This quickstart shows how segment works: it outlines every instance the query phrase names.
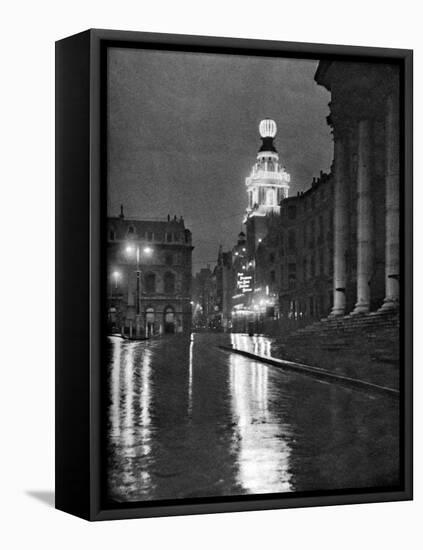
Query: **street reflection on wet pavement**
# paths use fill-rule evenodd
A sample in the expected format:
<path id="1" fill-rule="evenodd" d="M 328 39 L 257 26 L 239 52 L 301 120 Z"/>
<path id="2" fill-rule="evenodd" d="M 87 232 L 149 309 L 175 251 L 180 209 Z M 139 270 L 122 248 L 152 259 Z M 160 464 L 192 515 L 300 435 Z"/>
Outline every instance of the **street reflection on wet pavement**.
<path id="1" fill-rule="evenodd" d="M 372 396 L 284 371 L 276 367 L 220 350 L 218 345 L 232 345 L 265 355 L 270 354 L 270 340 L 263 337 L 203 333 L 186 337 L 176 336 L 142 342 L 126 341 L 116 337 L 109 337 L 110 359 L 107 372 L 109 396 L 107 434 L 107 487 L 109 500 L 120 502 L 337 489 L 387 487 L 397 485 L 399 474 L 399 407 L 397 402 L 384 396 Z"/>

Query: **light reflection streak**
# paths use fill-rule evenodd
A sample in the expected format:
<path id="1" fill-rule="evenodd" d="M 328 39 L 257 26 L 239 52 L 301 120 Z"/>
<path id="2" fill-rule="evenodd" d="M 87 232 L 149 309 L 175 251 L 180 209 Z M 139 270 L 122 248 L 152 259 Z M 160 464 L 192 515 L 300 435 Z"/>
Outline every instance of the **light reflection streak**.
<path id="1" fill-rule="evenodd" d="M 140 417 L 140 426 L 137 432 L 137 439 L 140 445 L 141 456 L 144 458 L 150 454 L 152 449 L 151 442 L 152 437 L 151 428 L 151 413 L 150 409 L 151 405 L 151 371 L 152 355 L 151 350 L 147 348 L 143 352 L 140 368 L 141 368 L 141 375 L 140 388 L 141 386 L 140 397 L 141 410 Z M 146 469 L 142 469 L 139 474 L 141 483 L 142 490 L 147 489 L 149 485 L 151 478 L 150 474 Z"/>
<path id="2" fill-rule="evenodd" d="M 127 439 L 129 444 L 132 440 L 129 434 L 133 435 L 133 428 L 134 418 L 133 414 L 134 384 L 134 360 L 135 343 L 127 344 L 126 352 L 123 363 L 123 385 L 124 383 L 123 400 L 124 404 L 123 411 L 123 428 L 129 428 L 123 431 Z"/>
<path id="3" fill-rule="evenodd" d="M 194 333 L 191 333 L 190 337 L 189 354 L 189 369 L 188 392 L 188 415 L 191 419 L 192 413 L 192 403 L 193 381 L 193 355 L 194 337 Z"/>
<path id="4" fill-rule="evenodd" d="M 121 365 L 122 341 L 118 338 L 113 338 L 113 352 L 111 368 L 110 395 L 110 399 L 111 403 L 109 411 L 109 417 L 111 426 L 110 431 L 110 436 L 115 437 L 120 435 L 120 373 Z"/>
<path id="5" fill-rule="evenodd" d="M 280 423 L 280 419 L 274 417 L 269 407 L 269 389 L 270 384 L 268 367 L 258 363 L 252 363 L 250 359 L 234 354 L 230 354 L 230 387 L 232 399 L 232 407 L 233 419 L 237 427 L 237 437 L 234 443 L 233 448 L 237 456 L 238 476 L 238 482 L 247 493 L 265 493 L 288 492 L 293 490 L 289 468 L 289 464 L 291 449 L 284 436 L 289 436 L 289 426 Z M 234 346 L 241 350 L 240 343 L 245 350 L 247 343 L 237 333 L 230 336 Z"/>
<path id="6" fill-rule="evenodd" d="M 241 351 L 245 351 L 259 355 L 267 356 L 271 356 L 271 339 L 263 336 L 250 336 L 242 334 L 237 333 L 233 333 L 231 336 L 231 342 L 234 348 Z"/>
<path id="7" fill-rule="evenodd" d="M 151 362 L 152 358 L 150 349 L 145 349 L 143 353 L 141 364 L 141 390 L 140 394 L 141 414 L 141 440 L 143 444 L 150 440 L 151 434 L 150 426 L 151 422 L 150 408 L 151 402 Z"/>
<path id="8" fill-rule="evenodd" d="M 152 351 L 147 348 L 142 348 L 136 343 L 129 343 L 116 339 L 113 352 L 111 374 L 110 437 L 113 442 L 116 454 L 114 458 L 121 464 L 118 484 L 115 485 L 119 498 L 130 498 L 130 494 L 136 491 L 144 491 L 150 488 L 151 477 L 147 469 L 147 461 L 152 449 L 151 444 L 152 439 L 151 428 L 151 407 L 152 393 L 151 388 L 152 364 Z"/>
<path id="9" fill-rule="evenodd" d="M 133 487 L 136 481 L 132 461 L 126 459 L 135 457 L 134 409 L 134 356 L 136 348 L 136 343 L 125 343 L 123 358 L 121 362 L 122 369 L 121 392 L 122 398 L 120 402 L 121 428 L 120 437 L 122 458 L 125 459 L 124 463 L 125 465 L 122 472 L 122 488 L 130 491 Z"/>

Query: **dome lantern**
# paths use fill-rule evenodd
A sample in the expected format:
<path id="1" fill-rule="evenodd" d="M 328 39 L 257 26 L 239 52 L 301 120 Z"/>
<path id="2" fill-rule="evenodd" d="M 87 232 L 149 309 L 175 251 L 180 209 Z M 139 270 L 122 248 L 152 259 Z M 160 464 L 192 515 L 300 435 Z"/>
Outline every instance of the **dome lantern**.
<path id="1" fill-rule="evenodd" d="M 277 126 L 275 121 L 268 118 L 267 118 L 263 120 L 262 120 L 259 125 L 259 132 L 261 137 L 264 138 L 272 138 L 272 139 L 276 136 L 277 130 Z"/>
<path id="2" fill-rule="evenodd" d="M 277 152 L 273 142 L 275 136 L 277 132 L 277 126 L 275 121 L 269 118 L 266 118 L 261 121 L 259 125 L 259 132 L 262 140 L 262 144 L 259 150 L 259 153 L 264 152 L 270 152 L 275 153 Z"/>

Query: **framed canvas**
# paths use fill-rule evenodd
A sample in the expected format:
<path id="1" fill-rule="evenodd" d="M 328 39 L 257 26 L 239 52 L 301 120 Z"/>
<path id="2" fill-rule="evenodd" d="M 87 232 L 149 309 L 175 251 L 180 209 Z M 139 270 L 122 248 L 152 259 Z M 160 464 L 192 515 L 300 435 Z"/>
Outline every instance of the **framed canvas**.
<path id="1" fill-rule="evenodd" d="M 56 42 L 56 508 L 89 520 L 96 520 L 405 500 L 412 499 L 412 51 L 403 50 L 98 30 L 90 30 Z"/>

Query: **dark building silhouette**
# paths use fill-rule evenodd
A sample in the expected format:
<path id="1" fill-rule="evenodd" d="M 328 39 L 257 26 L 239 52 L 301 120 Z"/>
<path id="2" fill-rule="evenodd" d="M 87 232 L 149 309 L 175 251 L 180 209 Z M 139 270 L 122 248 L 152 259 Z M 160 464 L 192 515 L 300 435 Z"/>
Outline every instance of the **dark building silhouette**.
<path id="1" fill-rule="evenodd" d="M 232 308 L 234 281 L 234 274 L 232 262 L 232 251 L 224 252 L 222 246 L 219 247 L 217 262 L 213 272 L 214 285 L 216 297 L 214 301 L 214 327 L 220 330 L 226 330 L 230 328 L 230 323 Z M 245 240 L 244 245 L 245 248 Z"/>
<path id="2" fill-rule="evenodd" d="M 192 292 L 193 302 L 193 325 L 195 330 L 205 330 L 209 328 L 214 315 L 216 298 L 215 281 L 212 271 L 208 265 L 207 267 L 201 269 L 193 278 Z"/>
<path id="3" fill-rule="evenodd" d="M 320 61 L 315 77 L 316 82 L 331 92 L 330 112 L 328 123 L 333 130 L 334 148 L 334 278 L 332 315 L 341 316 L 347 313 L 367 313 L 382 307 L 386 310 L 397 308 L 399 300 L 399 200 L 400 156 L 399 93 L 399 67 L 391 64 Z"/>

